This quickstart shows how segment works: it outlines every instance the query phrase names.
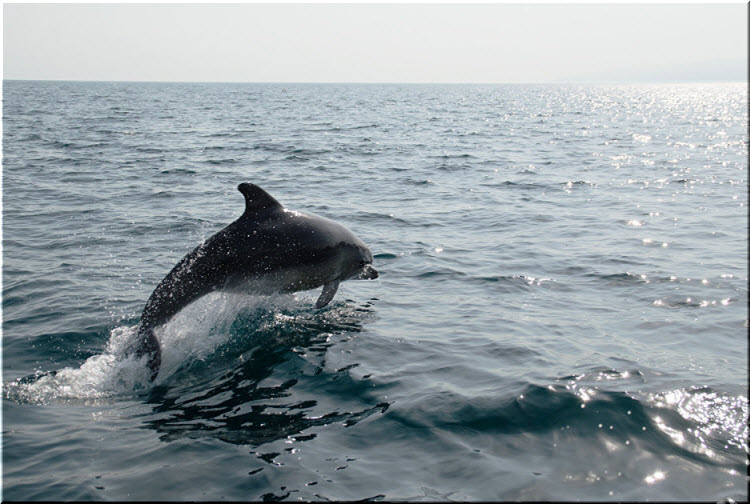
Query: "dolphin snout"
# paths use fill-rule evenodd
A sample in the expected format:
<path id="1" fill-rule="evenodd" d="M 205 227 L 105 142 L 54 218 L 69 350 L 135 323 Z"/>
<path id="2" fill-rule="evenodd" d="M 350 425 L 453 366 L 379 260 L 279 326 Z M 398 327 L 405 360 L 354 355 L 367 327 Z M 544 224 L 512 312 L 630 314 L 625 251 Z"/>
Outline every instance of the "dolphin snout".
<path id="1" fill-rule="evenodd" d="M 375 268 L 370 264 L 366 264 L 363 268 L 359 278 L 368 280 L 370 279 L 374 279 L 378 278 L 379 274 Z"/>

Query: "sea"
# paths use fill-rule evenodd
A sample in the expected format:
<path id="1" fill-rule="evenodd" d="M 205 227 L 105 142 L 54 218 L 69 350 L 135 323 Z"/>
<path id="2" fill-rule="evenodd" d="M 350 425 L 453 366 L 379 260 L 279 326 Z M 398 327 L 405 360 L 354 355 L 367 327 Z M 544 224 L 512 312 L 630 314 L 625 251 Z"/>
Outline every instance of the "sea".
<path id="1" fill-rule="evenodd" d="M 748 499 L 748 98 L 746 83 L 566 85 L 267 84 L 14 81 L 3 81 L 2 262 L 2 498 L 6 500 L 456 501 L 559 500 L 633 501 L 668 500 L 742 501 Z M 261 186 L 287 208 L 333 219 L 353 231 L 372 251 L 379 279 L 343 282 L 334 300 L 322 310 L 313 307 L 320 290 L 261 296 L 250 291 L 210 293 L 185 308 L 156 332 L 163 349 L 163 367 L 153 384 L 142 361 L 123 354 L 151 291 L 185 254 L 243 214 L 244 201 L 236 186 L 245 181 Z"/>

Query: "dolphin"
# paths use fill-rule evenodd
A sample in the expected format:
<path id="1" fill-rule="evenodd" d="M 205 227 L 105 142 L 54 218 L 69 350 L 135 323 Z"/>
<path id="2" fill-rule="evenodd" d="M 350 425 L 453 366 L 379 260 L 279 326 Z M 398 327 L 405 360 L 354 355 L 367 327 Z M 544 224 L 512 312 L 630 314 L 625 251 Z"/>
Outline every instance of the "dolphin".
<path id="1" fill-rule="evenodd" d="M 167 322 L 184 307 L 208 293 L 217 290 L 248 290 L 257 294 L 266 294 L 307 290 L 324 286 L 314 308 L 322 308 L 332 300 L 341 282 L 350 278 L 375 279 L 379 274 L 372 265 L 373 256 L 368 247 L 347 228 L 329 219 L 284 208 L 279 202 L 259 186 L 249 183 L 242 183 L 237 187 L 245 200 L 245 211 L 239 218 L 206 240 L 186 255 L 157 286 L 147 301 L 138 326 L 137 337 L 126 353 L 141 357 L 147 354 L 152 382 L 158 374 L 161 363 L 161 349 L 153 329 Z"/>

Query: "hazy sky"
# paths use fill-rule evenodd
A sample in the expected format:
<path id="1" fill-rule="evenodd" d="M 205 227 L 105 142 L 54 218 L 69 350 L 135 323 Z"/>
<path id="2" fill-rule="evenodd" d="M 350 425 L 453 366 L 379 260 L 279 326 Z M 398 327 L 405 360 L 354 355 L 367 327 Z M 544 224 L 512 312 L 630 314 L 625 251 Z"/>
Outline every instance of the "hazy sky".
<path id="1" fill-rule="evenodd" d="M 5 79 L 297 82 L 498 82 L 747 80 L 747 4 L 726 4 L 210 4 L 3 4 L 3 70 Z"/>

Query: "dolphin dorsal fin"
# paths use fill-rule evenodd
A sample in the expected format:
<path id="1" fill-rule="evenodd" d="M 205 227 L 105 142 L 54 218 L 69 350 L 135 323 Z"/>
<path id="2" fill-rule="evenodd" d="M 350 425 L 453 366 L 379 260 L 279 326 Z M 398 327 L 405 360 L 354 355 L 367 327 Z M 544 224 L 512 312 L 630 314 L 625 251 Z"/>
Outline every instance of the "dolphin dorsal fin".
<path id="1" fill-rule="evenodd" d="M 240 183 L 238 189 L 244 196 L 246 205 L 245 214 L 258 212 L 264 210 L 276 208 L 283 208 L 279 202 L 264 190 L 255 184 L 249 183 Z"/>

